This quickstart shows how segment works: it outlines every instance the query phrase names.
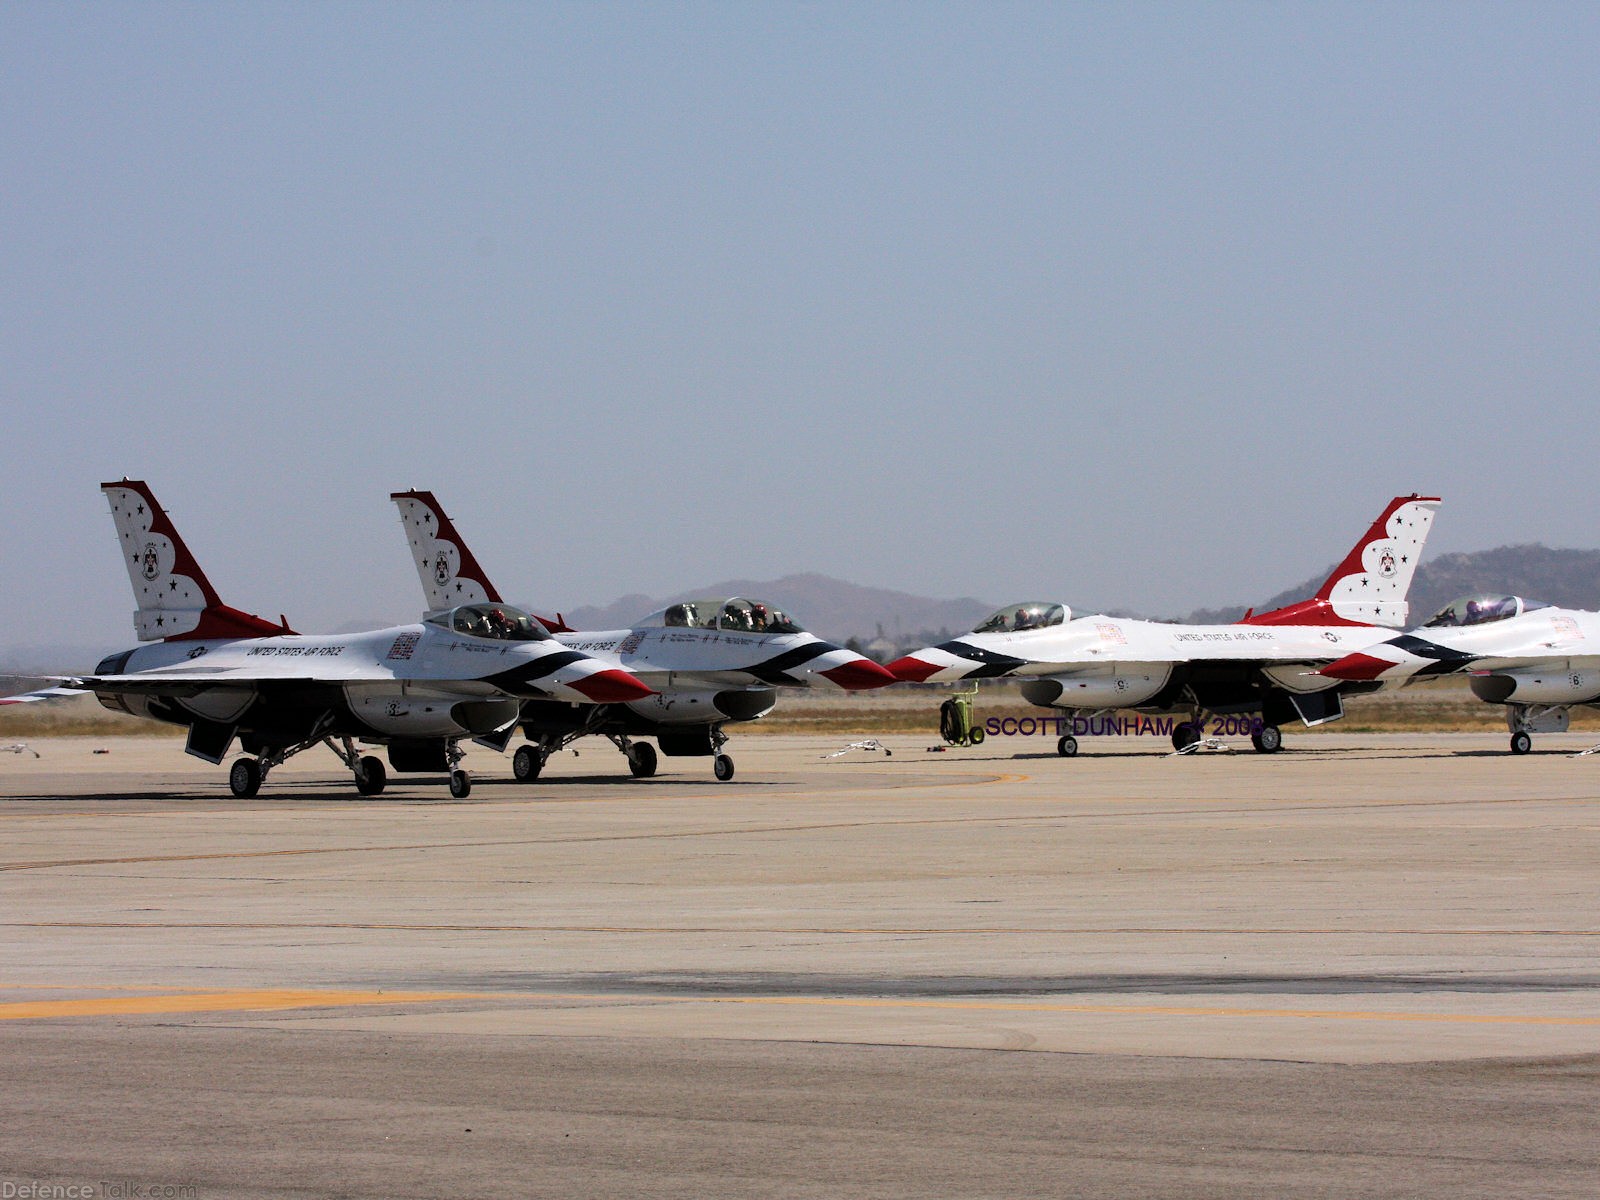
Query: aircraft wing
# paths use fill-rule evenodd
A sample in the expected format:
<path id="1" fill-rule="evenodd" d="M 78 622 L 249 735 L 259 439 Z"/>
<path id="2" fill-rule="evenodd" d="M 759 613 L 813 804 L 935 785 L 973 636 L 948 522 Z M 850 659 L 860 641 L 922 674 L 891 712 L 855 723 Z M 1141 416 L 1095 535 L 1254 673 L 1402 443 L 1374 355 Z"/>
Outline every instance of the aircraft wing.
<path id="1" fill-rule="evenodd" d="M 4 705 L 52 701 L 82 694 L 82 690 L 69 687 L 56 686 L 8 696 L 0 697 L 0 705 Z"/>

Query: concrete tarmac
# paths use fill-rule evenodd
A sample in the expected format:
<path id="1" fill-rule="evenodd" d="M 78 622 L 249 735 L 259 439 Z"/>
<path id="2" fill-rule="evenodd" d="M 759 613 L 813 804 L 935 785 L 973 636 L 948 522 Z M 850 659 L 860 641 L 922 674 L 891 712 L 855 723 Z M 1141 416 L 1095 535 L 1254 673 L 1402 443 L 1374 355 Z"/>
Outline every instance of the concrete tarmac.
<path id="1" fill-rule="evenodd" d="M 1053 738 L 995 738 L 980 747 L 930 753 L 929 738 L 899 736 L 831 758 L 848 738 L 736 738 L 737 778 L 719 785 L 703 759 L 664 759 L 657 779 L 635 781 L 603 742 L 554 759 L 536 784 L 512 783 L 508 761 L 475 749 L 473 795 L 453 801 L 439 778 L 401 777 L 379 798 L 360 798 L 330 754 L 309 751 L 272 774 L 256 799 L 229 797 L 223 770 L 186 757 L 174 739 L 38 739 L 39 756 L 0 757 L 0 1188 L 107 1186 L 90 1194 L 236 1196 L 681 1196 L 1590 1196 L 1600 1189 L 1599 757 L 1575 758 L 1586 737 L 1540 737 L 1531 756 L 1509 756 L 1499 735 L 1292 736 L 1280 755 L 1235 751 L 1173 757 L 1157 738 L 1086 739 L 1078 759 L 1056 758 Z"/>

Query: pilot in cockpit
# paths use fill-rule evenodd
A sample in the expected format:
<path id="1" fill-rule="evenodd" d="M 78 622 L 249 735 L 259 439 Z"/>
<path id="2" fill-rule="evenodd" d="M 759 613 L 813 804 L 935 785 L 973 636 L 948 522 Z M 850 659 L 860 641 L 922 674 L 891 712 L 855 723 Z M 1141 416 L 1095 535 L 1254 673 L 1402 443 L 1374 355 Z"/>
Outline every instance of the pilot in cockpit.
<path id="1" fill-rule="evenodd" d="M 760 602 L 752 602 L 749 621 L 750 630 L 758 633 L 766 631 L 768 624 L 768 608 Z"/>
<path id="2" fill-rule="evenodd" d="M 692 622 L 688 606 L 681 604 L 675 604 L 666 609 L 664 615 L 664 624 L 669 627 L 686 627 Z"/>

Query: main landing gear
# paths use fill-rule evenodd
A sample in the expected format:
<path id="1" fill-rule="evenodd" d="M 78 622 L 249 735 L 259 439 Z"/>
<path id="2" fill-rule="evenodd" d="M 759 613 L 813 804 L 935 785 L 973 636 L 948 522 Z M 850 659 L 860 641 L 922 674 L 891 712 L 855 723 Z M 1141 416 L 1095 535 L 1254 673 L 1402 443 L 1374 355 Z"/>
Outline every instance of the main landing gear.
<path id="1" fill-rule="evenodd" d="M 326 745 L 351 772 L 357 792 L 363 796 L 377 796 L 383 792 L 387 783 L 387 770 L 383 761 L 374 755 L 361 755 L 350 737 L 314 736 L 293 746 L 263 749 L 257 757 L 245 756 L 235 760 L 229 769 L 229 786 L 234 797 L 247 798 L 257 795 L 269 772 L 299 753 L 316 745 Z M 465 799 L 471 792 L 471 776 L 460 765 L 465 756 L 457 741 L 448 741 L 444 751 L 449 770 L 449 787 L 451 795 L 458 799 Z"/>
<path id="2" fill-rule="evenodd" d="M 1509 746 L 1511 753 L 1521 756 L 1532 751 L 1531 733 L 1566 732 L 1570 727 L 1570 712 L 1568 706 L 1562 705 L 1507 705 L 1506 712 L 1507 725 L 1511 735 Z"/>
<path id="3" fill-rule="evenodd" d="M 1197 714 L 1188 721 L 1180 723 L 1174 727 L 1171 738 L 1174 749 L 1181 754 L 1194 752 L 1204 742 L 1215 742 L 1218 749 L 1221 744 L 1215 738 L 1207 739 L 1204 734 L 1207 718 L 1204 714 Z M 1281 727 L 1270 724 L 1252 724 L 1250 735 L 1252 747 L 1259 753 L 1268 754 L 1276 753 L 1282 749 L 1283 741 Z M 1235 732 L 1230 728 L 1224 731 L 1220 727 L 1220 719 L 1212 718 L 1219 721 L 1218 732 Z M 1231 724 L 1235 718 L 1229 717 L 1227 721 Z M 1239 718 L 1240 723 L 1244 724 L 1245 718 Z"/>
<path id="4" fill-rule="evenodd" d="M 655 746 L 645 741 L 636 741 L 624 734 L 600 733 L 594 730 L 582 730 L 564 734 L 546 734 L 537 741 L 521 745 L 513 755 L 512 766 L 514 778 L 520 782 L 532 782 L 539 778 L 545 765 L 550 757 L 581 737 L 593 734 L 605 737 L 620 749 L 626 758 L 631 775 L 636 778 L 651 778 L 657 773 L 658 755 Z"/>
<path id="5" fill-rule="evenodd" d="M 625 755 L 630 773 L 634 778 L 647 779 L 656 775 L 659 763 L 658 749 L 648 741 L 594 727 L 586 727 L 578 730 L 547 733 L 519 747 L 512 756 L 512 771 L 517 781 L 527 783 L 538 779 L 550 757 L 581 737 L 600 736 L 607 738 Z M 708 729 L 707 741 L 713 762 L 713 774 L 717 780 L 725 782 L 734 778 L 735 766 L 732 757 L 722 751 L 729 739 L 718 725 Z M 670 753 L 697 755 L 706 753 L 704 749 L 697 747 L 689 751 L 668 749 Z"/>

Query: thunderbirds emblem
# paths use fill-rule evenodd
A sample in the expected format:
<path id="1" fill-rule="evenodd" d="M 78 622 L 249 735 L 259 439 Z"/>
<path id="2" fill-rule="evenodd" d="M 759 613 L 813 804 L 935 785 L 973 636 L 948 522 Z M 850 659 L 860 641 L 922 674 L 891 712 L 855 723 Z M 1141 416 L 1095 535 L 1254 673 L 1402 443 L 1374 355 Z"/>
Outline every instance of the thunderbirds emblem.
<path id="1" fill-rule="evenodd" d="M 436 582 L 441 586 L 445 585 L 449 580 L 451 573 L 446 553 L 442 549 L 438 554 L 435 564 L 434 571 Z"/>
<path id="2" fill-rule="evenodd" d="M 142 573 L 144 578 L 149 581 L 154 581 L 159 573 L 159 565 L 157 549 L 155 543 L 147 543 L 144 549 L 142 563 Z"/>
<path id="3" fill-rule="evenodd" d="M 1391 548 L 1386 547 L 1380 559 L 1378 574 L 1384 578 L 1392 578 L 1396 572 L 1396 562 Z"/>

